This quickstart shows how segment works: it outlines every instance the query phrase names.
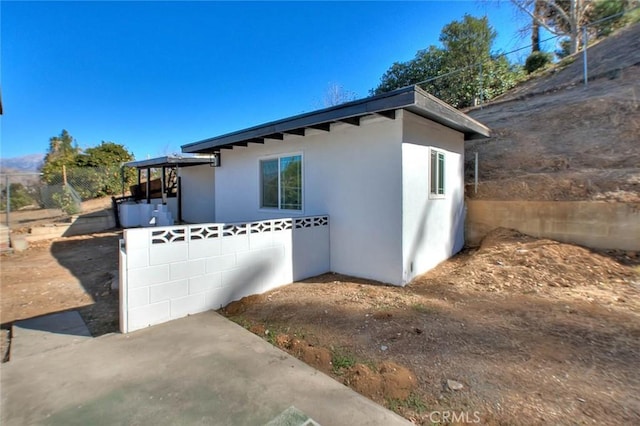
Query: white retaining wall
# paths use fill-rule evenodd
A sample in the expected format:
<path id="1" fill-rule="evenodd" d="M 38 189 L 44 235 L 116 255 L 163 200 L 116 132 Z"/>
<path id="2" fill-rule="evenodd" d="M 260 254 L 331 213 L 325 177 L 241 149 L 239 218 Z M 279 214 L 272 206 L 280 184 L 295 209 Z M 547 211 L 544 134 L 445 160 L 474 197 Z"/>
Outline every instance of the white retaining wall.
<path id="1" fill-rule="evenodd" d="M 126 229 L 120 248 L 120 329 L 124 333 L 211 309 L 217 309 L 245 296 L 262 293 L 279 286 L 330 271 L 329 234 L 329 216 L 315 217 L 287 218 L 246 223 L 230 224 L 217 223 L 155 228 Z"/>

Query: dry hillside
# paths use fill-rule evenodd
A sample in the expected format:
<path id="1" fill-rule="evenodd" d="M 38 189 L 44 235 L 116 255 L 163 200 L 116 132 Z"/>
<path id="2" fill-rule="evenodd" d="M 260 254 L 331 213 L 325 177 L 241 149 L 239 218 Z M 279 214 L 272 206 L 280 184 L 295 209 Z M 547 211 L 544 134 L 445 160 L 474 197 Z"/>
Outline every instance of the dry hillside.
<path id="1" fill-rule="evenodd" d="M 631 202 L 640 202 L 640 24 L 634 24 L 588 49 L 589 83 L 586 88 L 582 82 L 583 60 L 581 55 L 567 59 L 557 66 L 524 83 L 505 95 L 482 107 L 471 110 L 467 113 L 491 128 L 493 135 L 491 139 L 468 142 L 466 150 L 466 169 L 467 195 L 472 198 L 507 200 L 599 200 Z M 474 193 L 474 153 L 479 153 L 479 181 L 478 194 Z"/>

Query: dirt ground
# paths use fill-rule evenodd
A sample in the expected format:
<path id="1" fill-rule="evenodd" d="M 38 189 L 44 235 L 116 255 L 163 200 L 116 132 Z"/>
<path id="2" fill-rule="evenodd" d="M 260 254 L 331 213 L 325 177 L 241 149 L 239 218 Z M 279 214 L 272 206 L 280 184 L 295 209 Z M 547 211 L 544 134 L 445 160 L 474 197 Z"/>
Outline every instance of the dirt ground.
<path id="1" fill-rule="evenodd" d="M 14 321 L 77 308 L 93 336 L 118 331 L 118 290 L 111 290 L 111 282 L 118 269 L 118 240 L 121 236 L 121 232 L 106 232 L 96 234 L 55 239 L 31 244 L 29 249 L 22 252 L 1 254 L 0 259 L 0 321 L 4 326 Z"/>
<path id="2" fill-rule="evenodd" d="M 582 83 L 582 56 L 571 59 L 511 91 L 488 105 L 468 111 L 469 115 L 491 128 L 493 136 L 487 140 L 466 142 L 465 167 L 466 195 L 471 198 L 502 200 L 599 200 L 629 202 L 640 202 L 640 150 L 637 145 L 640 132 L 640 24 L 636 24 L 590 48 L 588 52 L 590 80 L 587 88 Z M 479 185 L 477 195 L 474 191 L 474 158 L 477 151 L 479 158 Z"/>
<path id="3" fill-rule="evenodd" d="M 572 245 L 538 239 L 507 230 L 495 230 L 475 249 L 468 249 L 401 289 L 331 273 L 233 303 L 220 312 L 253 332 L 417 424 L 448 423 L 439 415 L 462 422 L 479 420 L 482 424 L 640 424 L 640 311 L 640 254 L 631 252 L 599 252 Z M 118 330 L 118 295 L 110 287 L 112 275 L 117 268 L 118 231 L 59 239 L 32 246 L 26 252 L 1 255 L 1 323 L 77 308 L 94 336 Z"/>
<path id="4" fill-rule="evenodd" d="M 65 222 L 69 220 L 69 216 L 60 209 L 25 208 L 21 210 L 10 212 L 10 227 L 13 233 L 25 234 L 29 232 L 30 228 L 60 222 Z M 82 202 L 82 209 L 80 215 L 111 209 L 112 203 L 110 196 L 96 199 L 87 200 Z M 2 213 L 3 219 L 5 219 L 5 213 Z"/>
<path id="5" fill-rule="evenodd" d="M 233 303 L 220 312 L 278 346 L 418 424 L 431 424 L 446 412 L 460 423 L 478 420 L 483 424 L 640 424 L 640 259 L 636 253 L 594 252 L 581 247 L 531 237 L 504 229 L 492 232 L 478 249 L 468 249 L 401 289 L 338 275 L 328 274 Z"/>

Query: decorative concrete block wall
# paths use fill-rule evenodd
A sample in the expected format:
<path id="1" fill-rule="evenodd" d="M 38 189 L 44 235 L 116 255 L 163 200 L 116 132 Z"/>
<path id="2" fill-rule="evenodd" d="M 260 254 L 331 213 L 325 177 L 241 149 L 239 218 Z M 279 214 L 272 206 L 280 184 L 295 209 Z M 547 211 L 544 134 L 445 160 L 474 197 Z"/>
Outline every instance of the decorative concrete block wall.
<path id="1" fill-rule="evenodd" d="M 330 271 L 329 242 L 329 220 L 327 216 L 312 217 L 279 219 L 236 224 L 206 224 L 125 230 L 120 249 L 120 315 L 121 332 L 128 332 L 211 309 L 217 309 L 245 296 L 262 293 L 279 286 Z"/>

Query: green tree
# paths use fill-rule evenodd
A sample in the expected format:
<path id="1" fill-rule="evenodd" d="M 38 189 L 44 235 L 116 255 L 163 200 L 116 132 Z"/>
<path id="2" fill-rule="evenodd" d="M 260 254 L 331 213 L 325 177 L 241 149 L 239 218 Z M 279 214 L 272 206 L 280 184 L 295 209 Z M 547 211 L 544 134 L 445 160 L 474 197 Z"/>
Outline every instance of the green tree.
<path id="1" fill-rule="evenodd" d="M 594 23 L 593 28 L 593 35 L 599 38 L 608 36 L 615 30 L 633 21 L 633 17 L 622 15 L 624 13 L 640 6 L 640 0 L 595 0 L 592 7 L 587 15 L 588 21 Z M 615 18 L 606 19 L 615 16 Z"/>
<path id="2" fill-rule="evenodd" d="M 60 135 L 50 138 L 49 143 L 49 148 L 44 160 L 41 170 L 43 174 L 43 179 L 48 183 L 60 183 L 61 179 L 63 166 L 70 167 L 74 166 L 77 156 L 81 152 L 73 138 L 67 131 L 63 129 Z"/>
<path id="3" fill-rule="evenodd" d="M 10 210 L 17 210 L 27 206 L 36 205 L 36 194 L 33 188 L 26 187 L 21 183 L 11 183 L 9 188 L 10 190 Z M 3 188 L 1 193 L 0 210 L 6 210 L 7 189 Z"/>
<path id="4" fill-rule="evenodd" d="M 56 185 L 63 184 L 63 165 L 66 169 L 66 182 L 75 189 L 72 195 L 87 199 L 116 194 L 122 190 L 123 180 L 126 188 L 135 181 L 135 170 L 131 169 L 123 171 L 121 165 L 125 162 L 132 161 L 135 157 L 123 146 L 113 142 L 102 141 L 100 145 L 80 151 L 72 136 L 64 129 L 60 135 L 50 139 L 50 146 L 42 167 L 43 179 L 46 183 Z"/>
<path id="5" fill-rule="evenodd" d="M 508 90 L 518 82 L 522 75 L 519 67 L 511 65 L 505 57 L 500 55 L 492 55 L 491 48 L 496 37 L 496 32 L 490 25 L 486 17 L 476 18 L 466 14 L 461 21 L 454 21 L 443 27 L 440 38 L 443 47 L 439 48 L 435 46 L 419 51 L 413 59 L 404 63 L 394 63 L 388 71 L 382 76 L 380 84 L 372 92 L 377 94 L 418 83 L 431 94 L 458 108 L 471 106 L 481 99 L 490 99 Z"/>
<path id="6" fill-rule="evenodd" d="M 130 168 L 123 172 L 121 165 L 134 159 L 133 155 L 122 145 L 112 142 L 102 141 L 100 145 L 86 149 L 76 156 L 75 165 L 70 174 L 69 181 L 78 191 L 84 199 L 116 194 L 121 191 L 123 180 L 126 187 L 132 184 L 135 178 L 135 170 Z"/>
<path id="7" fill-rule="evenodd" d="M 436 77 L 444 73 L 443 59 L 445 51 L 434 46 L 431 46 L 427 49 L 418 51 L 413 59 L 407 62 L 396 62 L 382 75 L 380 85 L 372 91 L 375 94 L 383 93 L 414 84 L 432 77 Z M 428 90 L 436 96 L 436 85 L 431 84 L 425 89 Z"/>

